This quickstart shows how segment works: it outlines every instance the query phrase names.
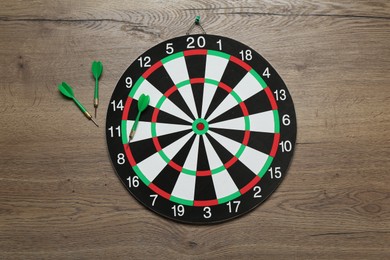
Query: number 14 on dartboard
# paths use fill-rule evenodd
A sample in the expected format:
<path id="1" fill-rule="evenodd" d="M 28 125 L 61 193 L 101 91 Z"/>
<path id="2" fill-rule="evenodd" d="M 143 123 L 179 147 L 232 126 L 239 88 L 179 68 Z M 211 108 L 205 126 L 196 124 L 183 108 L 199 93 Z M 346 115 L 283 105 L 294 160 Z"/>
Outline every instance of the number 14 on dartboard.
<path id="1" fill-rule="evenodd" d="M 269 63 L 253 49 L 238 41 L 217 35 L 199 34 L 174 38 L 156 45 L 137 58 L 122 75 L 113 93 L 108 109 L 106 126 L 107 142 L 111 159 L 118 176 L 130 193 L 146 207 L 167 218 L 186 223 L 217 223 L 245 214 L 259 205 L 276 189 L 286 174 L 295 147 L 296 133 L 296 119 L 293 102 L 285 83 Z M 136 133 L 131 136 L 133 125 L 137 125 Z M 145 105 L 144 96 L 148 96 L 149 102 Z"/>

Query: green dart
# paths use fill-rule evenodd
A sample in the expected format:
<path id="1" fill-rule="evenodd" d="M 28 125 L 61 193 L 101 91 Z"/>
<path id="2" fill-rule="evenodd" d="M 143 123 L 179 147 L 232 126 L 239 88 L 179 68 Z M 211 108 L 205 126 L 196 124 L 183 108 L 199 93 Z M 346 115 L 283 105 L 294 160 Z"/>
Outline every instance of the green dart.
<path id="1" fill-rule="evenodd" d="M 147 107 L 148 106 L 150 101 L 150 97 L 148 95 L 142 94 L 140 95 L 138 102 L 138 113 L 135 120 L 129 136 L 129 141 L 131 141 L 134 137 L 138 124 L 141 114 Z"/>
<path id="2" fill-rule="evenodd" d="M 73 90 L 66 82 L 63 82 L 58 85 L 58 87 L 59 91 L 65 96 L 73 100 L 80 109 L 88 119 L 92 121 L 97 127 L 99 127 L 90 114 L 82 104 L 75 98 Z"/>
<path id="3" fill-rule="evenodd" d="M 97 112 L 97 108 L 99 104 L 99 79 L 102 73 L 103 69 L 103 65 L 102 65 L 101 61 L 93 61 L 92 64 L 92 72 L 95 79 L 95 83 L 94 98 L 95 116 L 96 119 Z"/>

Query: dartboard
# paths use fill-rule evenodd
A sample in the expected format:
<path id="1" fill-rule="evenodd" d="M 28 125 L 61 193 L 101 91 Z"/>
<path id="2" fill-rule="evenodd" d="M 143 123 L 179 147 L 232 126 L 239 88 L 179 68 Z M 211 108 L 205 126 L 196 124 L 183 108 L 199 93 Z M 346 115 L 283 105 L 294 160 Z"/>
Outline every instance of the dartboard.
<path id="1" fill-rule="evenodd" d="M 117 84 L 109 104 L 106 123 L 106 135 L 110 157 L 119 178 L 131 194 L 146 207 L 163 216 L 180 222 L 201 224 L 221 222 L 247 213 L 263 202 L 278 186 L 286 174 L 294 149 L 296 137 L 296 118 L 292 98 L 280 76 L 266 60 L 254 50 L 242 43 L 223 36 L 199 34 L 174 38 L 156 45 L 137 58 L 124 73 Z M 141 113 L 141 96 L 150 98 Z M 136 131 L 130 139 L 131 130 Z"/>

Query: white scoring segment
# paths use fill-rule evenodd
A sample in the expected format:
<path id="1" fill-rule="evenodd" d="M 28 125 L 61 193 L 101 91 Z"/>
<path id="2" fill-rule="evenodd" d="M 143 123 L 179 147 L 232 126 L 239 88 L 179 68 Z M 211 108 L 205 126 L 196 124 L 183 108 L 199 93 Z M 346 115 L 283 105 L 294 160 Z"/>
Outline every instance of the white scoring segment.
<path id="1" fill-rule="evenodd" d="M 175 156 L 191 137 L 194 133 L 192 131 L 187 134 L 166 147 L 162 150 L 166 155 L 169 159 L 171 159 Z"/>
<path id="2" fill-rule="evenodd" d="M 234 193 L 239 190 L 230 176 L 226 169 L 222 171 L 211 175 L 212 177 L 217 198 L 218 199 L 225 197 Z M 217 168 L 223 165 L 223 163 L 220 159 L 215 150 L 206 136 L 204 134 L 204 142 L 207 156 L 211 170 Z"/>
<path id="3" fill-rule="evenodd" d="M 171 194 L 173 196 L 184 199 L 189 200 L 194 200 L 196 175 L 182 174 L 184 173 L 180 174 L 175 184 L 175 186 Z"/>
<path id="4" fill-rule="evenodd" d="M 182 131 L 191 129 L 192 126 L 190 125 L 168 124 L 170 123 L 156 123 L 156 135 L 159 136 L 165 135 Z M 151 131 L 149 128 L 149 132 L 151 133 Z M 137 133 L 138 135 L 138 131 L 137 129 Z"/>
<path id="5" fill-rule="evenodd" d="M 163 64 L 164 67 L 171 78 L 175 85 L 186 80 L 189 80 L 189 76 L 184 56 L 181 56 L 181 57 L 171 60 Z"/>
<path id="6" fill-rule="evenodd" d="M 141 171 L 150 182 L 154 180 L 167 164 L 163 159 L 159 153 L 160 152 L 156 152 L 142 161 L 137 163 L 137 165 Z M 163 148 L 163 152 L 171 159 L 176 155 L 193 134 L 192 132 L 188 133 L 188 134 L 177 140 L 168 146 Z"/>
<path id="7" fill-rule="evenodd" d="M 235 193 L 239 190 L 232 179 L 228 171 L 224 170 L 220 172 L 212 175 L 213 182 L 217 198 L 218 199 L 231 195 Z M 232 173 L 235 174 L 239 174 L 237 171 L 236 173 Z"/>
<path id="8" fill-rule="evenodd" d="M 240 117 L 228 120 L 218 122 L 210 124 L 209 127 L 212 128 L 229 129 L 236 130 L 240 130 L 244 131 L 245 129 L 245 120 L 243 116 L 241 117 Z"/>
<path id="9" fill-rule="evenodd" d="M 225 147 L 230 153 L 234 154 L 238 151 L 242 144 L 224 136 L 217 133 L 213 131 L 209 130 L 208 132 L 214 139 Z"/>
<path id="10" fill-rule="evenodd" d="M 249 72 L 240 80 L 240 81 L 236 86 L 232 86 L 235 93 L 237 93 L 243 102 L 244 101 L 256 94 L 262 91 L 263 89 L 262 87 L 255 77 Z"/>
<path id="11" fill-rule="evenodd" d="M 207 111 L 211 103 L 213 97 L 217 88 L 218 87 L 212 84 L 206 83 L 204 85 L 203 97 L 202 104 L 201 118 L 204 118 Z"/>
<path id="12" fill-rule="evenodd" d="M 194 117 L 197 118 L 199 117 L 197 111 L 195 101 L 191 87 L 191 85 L 187 85 L 182 87 L 178 90 L 188 106 Z"/>
<path id="13" fill-rule="evenodd" d="M 138 141 L 152 138 L 151 129 L 151 123 L 149 122 L 139 121 L 137 128 L 137 132 L 131 142 L 136 142 Z M 128 137 L 134 124 L 134 122 L 133 120 L 129 120 L 125 123 L 127 123 L 126 132 L 127 130 L 126 136 Z"/>
<path id="14" fill-rule="evenodd" d="M 206 153 L 208 160 L 210 168 L 210 169 L 214 169 L 219 167 L 223 165 L 223 163 L 220 159 L 217 153 L 213 147 L 212 146 L 206 135 L 204 135 L 202 136 L 204 141 Z"/>
<path id="15" fill-rule="evenodd" d="M 183 168 L 190 170 L 196 171 L 197 167 L 198 156 L 199 142 L 199 135 L 197 135 L 196 134 L 195 139 L 189 153 L 183 166 Z"/>
<path id="16" fill-rule="evenodd" d="M 140 84 L 140 85 L 136 92 L 134 94 L 133 98 L 137 100 L 138 100 L 141 94 L 146 94 L 150 96 L 150 99 L 149 106 L 156 107 L 157 104 L 159 100 L 163 97 L 163 93 L 162 93 L 146 79 Z M 176 106 L 173 102 L 166 98 L 160 108 L 160 110 L 164 110 L 163 111 L 180 118 L 189 122 L 192 123 L 193 121 L 190 117 L 183 112 L 180 108 Z"/>
<path id="17" fill-rule="evenodd" d="M 162 158 L 158 152 L 155 153 L 144 160 L 138 163 L 137 165 L 146 178 L 151 182 L 154 180 L 167 164 Z"/>
<path id="18" fill-rule="evenodd" d="M 193 121 L 193 119 L 192 119 L 179 108 L 171 101 L 167 98 L 166 98 L 162 104 L 160 108 L 160 110 L 162 110 L 167 113 L 173 115 L 186 121 L 192 123 Z"/>
<path id="19" fill-rule="evenodd" d="M 163 95 L 157 88 L 153 86 L 150 82 L 145 79 L 140 85 L 137 90 L 134 94 L 133 99 L 134 99 L 138 100 L 139 98 L 142 94 L 146 94 L 150 96 L 150 100 L 149 105 L 153 107 L 155 107 L 158 101 Z"/>
<path id="20" fill-rule="evenodd" d="M 275 131 L 275 125 L 273 109 L 268 111 L 250 115 L 249 117 L 250 121 L 250 131 L 255 132 L 261 132 L 274 133 Z"/>
<path id="21" fill-rule="evenodd" d="M 207 79 L 211 79 L 215 80 L 219 82 L 221 79 L 227 65 L 229 61 L 228 59 L 217 56 L 211 55 L 210 54 L 206 56 L 206 61 L 205 78 Z"/>
<path id="22" fill-rule="evenodd" d="M 220 104 L 210 115 L 207 119 L 207 121 L 211 121 L 212 120 L 223 113 L 227 111 L 238 104 L 236 100 L 233 96 L 229 94 L 225 98 Z"/>
<path id="23" fill-rule="evenodd" d="M 263 90 L 262 86 L 260 84 L 252 74 L 249 71 L 240 81 L 236 86 L 230 86 L 236 94 L 240 97 L 241 101 L 244 101 Z M 208 119 L 210 121 L 215 118 L 237 105 L 239 103 L 231 96 L 233 95 L 228 95 L 213 112 Z"/>
<path id="24" fill-rule="evenodd" d="M 268 158 L 268 155 L 254 149 L 248 146 L 247 146 L 244 151 L 239 158 L 240 161 L 245 165 L 256 175 L 258 174 L 266 162 Z"/>

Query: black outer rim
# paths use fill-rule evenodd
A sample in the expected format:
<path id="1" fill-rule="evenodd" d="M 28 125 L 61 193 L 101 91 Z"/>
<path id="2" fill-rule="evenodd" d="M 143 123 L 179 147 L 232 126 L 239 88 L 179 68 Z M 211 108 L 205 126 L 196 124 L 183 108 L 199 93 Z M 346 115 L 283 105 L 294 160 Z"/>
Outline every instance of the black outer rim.
<path id="1" fill-rule="evenodd" d="M 170 206 L 179 204 L 162 198 L 158 198 L 158 202 L 159 207 L 152 207 L 150 201 L 149 195 L 154 194 L 140 179 L 140 185 L 137 189 L 129 188 L 126 180 L 129 175 L 134 176 L 135 174 L 126 159 L 125 167 L 119 166 L 116 162 L 116 155 L 120 152 L 124 153 L 123 146 L 121 138 L 111 138 L 111 134 L 108 128 L 112 126 L 121 126 L 122 112 L 113 112 L 111 102 L 114 100 L 122 99 L 124 103 L 131 89 L 126 88 L 124 81 L 127 76 L 132 76 L 134 82 L 149 68 L 140 68 L 136 59 L 126 70 L 121 77 L 116 86 L 110 99 L 107 111 L 106 124 L 106 141 L 112 164 L 117 175 L 127 190 L 143 205 L 159 215 L 181 223 L 194 224 L 212 224 L 224 222 L 246 214 L 264 202 L 277 188 L 283 180 L 287 172 L 292 159 L 295 148 L 297 127 L 296 122 L 296 116 L 292 98 L 285 84 L 279 75 L 271 65 L 258 53 L 248 46 L 235 40 L 226 37 L 215 35 L 209 35 L 199 34 L 176 37 L 158 44 L 148 50 L 138 57 L 148 56 L 152 57 L 152 65 L 157 61 L 167 56 L 165 52 L 166 43 L 172 43 L 175 48 L 174 53 L 186 50 L 186 38 L 191 37 L 196 38 L 202 36 L 206 39 L 206 45 L 203 49 L 219 50 L 216 42 L 221 38 L 224 48 L 222 51 L 239 58 L 238 50 L 251 50 L 253 56 L 252 60 L 246 62 L 261 75 L 267 66 L 271 75 L 271 78 L 262 77 L 273 92 L 277 89 L 284 89 L 287 97 L 286 101 L 281 102 L 277 100 L 280 123 L 280 131 L 281 141 L 287 139 L 292 143 L 293 150 L 283 156 L 279 148 L 270 167 L 277 165 L 282 165 L 282 178 L 271 181 L 270 175 L 267 172 L 263 177 L 260 182 L 262 198 L 258 199 L 253 198 L 254 192 L 250 191 L 234 200 L 238 200 L 251 203 L 241 203 L 239 213 L 226 214 L 226 205 L 222 204 L 210 207 L 214 216 L 210 219 L 203 219 L 203 207 L 184 206 L 186 214 L 182 217 L 174 217 L 167 213 L 172 211 Z M 289 113 L 291 122 L 290 126 L 284 127 L 282 123 L 282 114 Z M 219 216 L 214 218 L 216 214 Z"/>

